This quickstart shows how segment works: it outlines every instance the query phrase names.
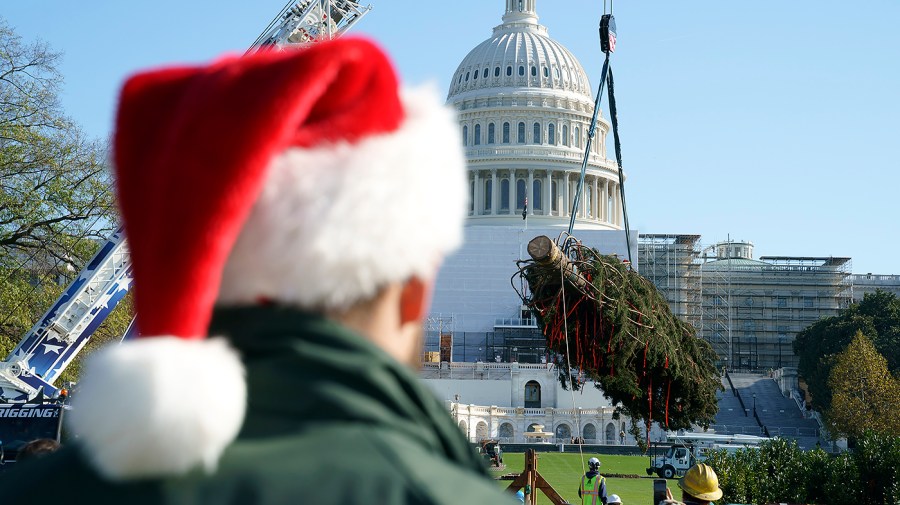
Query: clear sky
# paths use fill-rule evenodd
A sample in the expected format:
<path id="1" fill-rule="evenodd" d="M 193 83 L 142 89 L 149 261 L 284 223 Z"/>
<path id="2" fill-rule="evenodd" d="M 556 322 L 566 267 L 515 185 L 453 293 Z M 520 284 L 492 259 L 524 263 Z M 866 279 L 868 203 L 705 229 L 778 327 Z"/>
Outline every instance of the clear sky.
<path id="1" fill-rule="evenodd" d="M 895 0 L 836 1 L 791 0 L 722 1 L 618 0 L 614 5 L 619 37 L 614 64 L 630 227 L 643 233 L 699 233 L 705 246 L 729 238 L 754 242 L 756 256 L 852 256 L 854 273 L 900 274 L 900 164 L 895 149 L 900 143 L 900 3 Z M 175 62 L 201 62 L 228 51 L 243 52 L 284 5 L 285 0 L 231 0 L 73 1 L 52 0 L 48 2 L 5 2 L 0 15 L 27 40 L 42 39 L 65 55 L 60 67 L 65 79 L 62 99 L 65 110 L 93 136 L 109 136 L 117 89 L 124 77 L 137 69 Z M 369 0 L 374 8 L 353 30 L 377 38 L 393 56 L 404 79 L 411 84 L 434 80 L 444 92 L 458 63 L 500 23 L 505 0 L 461 0 L 451 1 Z M 596 26 L 604 9 L 602 0 L 537 0 L 541 23 L 583 63 L 595 89 L 602 65 Z"/>

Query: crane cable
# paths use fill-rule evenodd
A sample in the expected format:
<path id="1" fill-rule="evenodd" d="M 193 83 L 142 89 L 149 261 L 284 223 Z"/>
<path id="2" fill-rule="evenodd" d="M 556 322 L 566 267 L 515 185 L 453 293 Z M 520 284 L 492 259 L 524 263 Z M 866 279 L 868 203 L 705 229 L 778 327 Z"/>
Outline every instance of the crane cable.
<path id="1" fill-rule="evenodd" d="M 622 206 L 623 222 L 625 234 L 625 243 L 630 268 L 634 265 L 630 243 L 630 232 L 624 188 L 624 175 L 619 134 L 612 70 L 609 60 L 612 50 L 606 52 L 601 74 L 601 78 L 595 102 L 594 110 L 588 132 L 588 136 L 581 168 L 579 181 L 573 199 L 568 230 L 568 236 L 573 234 L 577 211 L 580 204 L 589 159 L 601 103 L 604 86 L 608 81 L 607 89 L 614 142 L 614 148 L 618 170 L 618 185 Z M 567 245 L 562 251 L 567 252 Z"/>
<path id="2" fill-rule="evenodd" d="M 615 152 L 618 169 L 620 197 L 621 196 L 624 229 L 625 233 L 626 247 L 629 263 L 629 267 L 633 267 L 630 243 L 630 230 L 625 195 L 623 166 L 617 116 L 617 112 L 614 91 L 614 82 L 612 68 L 608 69 L 608 95 L 610 114 L 614 139 Z"/>
<path id="3" fill-rule="evenodd" d="M 625 243 L 629 264 L 629 268 L 633 268 L 633 263 L 630 244 L 630 233 L 624 187 L 624 175 L 614 90 L 614 82 L 612 69 L 610 65 L 610 55 L 615 47 L 610 47 L 605 56 L 593 114 L 588 132 L 588 136 L 578 185 L 575 192 L 568 231 L 568 237 L 572 235 L 582 192 L 593 139 L 595 134 L 596 126 L 602 98 L 604 84 L 608 83 L 607 90 L 611 123 L 614 139 L 614 147 L 618 172 L 619 191 L 622 204 L 623 223 L 625 234 Z M 568 328 L 566 314 L 565 277 L 564 270 L 561 266 L 560 271 L 564 339 L 566 343 L 566 372 L 568 376 L 572 396 L 573 414 L 575 419 L 576 433 L 580 433 L 580 422 L 574 392 L 575 388 L 570 357 Z M 578 443 L 580 459 L 583 474 L 585 473 L 583 447 Z M 565 255 L 568 250 L 569 239 L 567 239 L 562 249 Z M 609 18 L 612 18 L 612 8 L 613 0 L 610 0 Z M 604 19 L 607 15 L 606 0 L 604 0 Z M 601 48 L 604 41 L 601 40 Z"/>
<path id="4" fill-rule="evenodd" d="M 567 313 L 565 290 L 565 273 L 562 264 L 560 266 L 561 286 L 564 286 L 561 290 L 561 296 L 564 332 L 564 337 L 566 345 L 566 373 L 569 379 L 570 391 L 572 398 L 573 412 L 573 416 L 575 420 L 575 430 L 576 434 L 581 433 L 578 411 L 575 396 L 575 384 L 572 378 L 572 368 L 570 358 L 569 340 L 568 336 L 567 317 L 564 317 Z M 579 453 L 579 458 L 582 469 L 582 475 L 586 474 L 584 463 L 582 444 L 578 443 Z"/>

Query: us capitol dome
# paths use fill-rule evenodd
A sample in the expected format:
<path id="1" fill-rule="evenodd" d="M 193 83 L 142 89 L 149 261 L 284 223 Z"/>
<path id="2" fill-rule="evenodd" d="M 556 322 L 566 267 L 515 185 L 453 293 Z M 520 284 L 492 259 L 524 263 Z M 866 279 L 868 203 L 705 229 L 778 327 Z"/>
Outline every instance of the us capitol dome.
<path id="1" fill-rule="evenodd" d="M 493 29 L 493 35 L 468 52 L 453 75 L 446 101 L 457 109 L 469 174 L 470 207 L 463 246 L 446 259 L 438 275 L 426 324 L 422 376 L 438 397 L 447 401 L 454 420 L 471 441 L 494 437 L 505 443 L 541 440 L 567 442 L 577 435 L 589 443 L 634 444 L 634 438 L 625 434 L 625 420 L 615 419 L 613 408 L 598 389 L 585 386 L 577 399 L 559 386 L 558 375 L 540 328 L 510 282 L 518 260 L 525 258 L 528 241 L 541 234 L 555 239 L 567 228 L 583 159 L 594 102 L 585 70 L 571 52 L 548 36 L 548 29 L 538 23 L 534 0 L 506 0 L 502 23 Z M 625 238 L 618 188 L 618 166 L 606 158 L 606 136 L 610 124 L 600 118 L 590 154 L 583 195 L 577 214 L 574 234 L 581 242 L 606 254 L 615 254 L 625 258 L 630 248 L 636 257 L 637 233 Z"/>
<path id="2" fill-rule="evenodd" d="M 583 67 L 568 49 L 549 37 L 547 28 L 539 24 L 534 0 L 507 0 L 502 24 L 494 28 L 492 36 L 478 45 L 466 55 L 452 77 L 447 102 L 457 108 L 469 172 L 470 203 L 468 225 L 520 225 L 527 197 L 527 213 L 531 226 L 567 227 L 583 160 L 594 103 L 591 87 Z M 606 159 L 606 135 L 610 126 L 606 120 L 599 118 L 591 150 L 583 192 L 576 218 L 576 230 L 620 230 L 622 225 L 622 213 L 618 190 L 618 171 L 614 161 Z"/>

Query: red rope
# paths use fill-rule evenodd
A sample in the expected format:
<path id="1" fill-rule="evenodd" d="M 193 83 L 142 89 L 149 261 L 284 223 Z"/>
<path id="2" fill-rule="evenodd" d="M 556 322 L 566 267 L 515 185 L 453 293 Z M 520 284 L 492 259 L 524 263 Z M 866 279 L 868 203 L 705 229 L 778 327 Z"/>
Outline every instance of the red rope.
<path id="1" fill-rule="evenodd" d="M 646 376 L 647 360 L 647 354 L 649 347 L 649 337 L 647 341 L 646 341 L 644 350 L 643 355 L 643 372 Z"/>
<path id="2" fill-rule="evenodd" d="M 669 424 L 668 420 L 669 410 L 669 404 L 671 385 L 671 379 L 668 381 L 666 398 L 665 415 L 665 424 L 668 429 Z"/>

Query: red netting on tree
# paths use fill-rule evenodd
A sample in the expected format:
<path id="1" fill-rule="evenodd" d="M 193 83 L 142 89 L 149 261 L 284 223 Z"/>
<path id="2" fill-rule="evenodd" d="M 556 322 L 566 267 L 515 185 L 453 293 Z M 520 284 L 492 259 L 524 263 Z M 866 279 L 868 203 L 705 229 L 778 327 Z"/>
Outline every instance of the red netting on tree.
<path id="1" fill-rule="evenodd" d="M 697 337 L 694 327 L 673 315 L 666 301 L 651 282 L 637 273 L 616 257 L 603 255 L 569 237 L 564 246 L 566 253 L 547 237 L 536 237 L 529 245 L 529 254 L 535 259 L 516 263 L 520 269 L 512 278 L 520 280 L 522 300 L 536 316 L 549 348 L 558 355 L 556 364 L 560 365 L 560 380 L 566 385 L 571 382 L 571 375 L 565 372 L 568 363 L 595 381 L 620 412 L 634 419 L 643 419 L 648 428 L 653 420 L 670 430 L 689 428 L 693 425 L 709 426 L 717 411 L 716 391 L 722 387 L 714 361 L 716 356 L 709 343 Z"/>

